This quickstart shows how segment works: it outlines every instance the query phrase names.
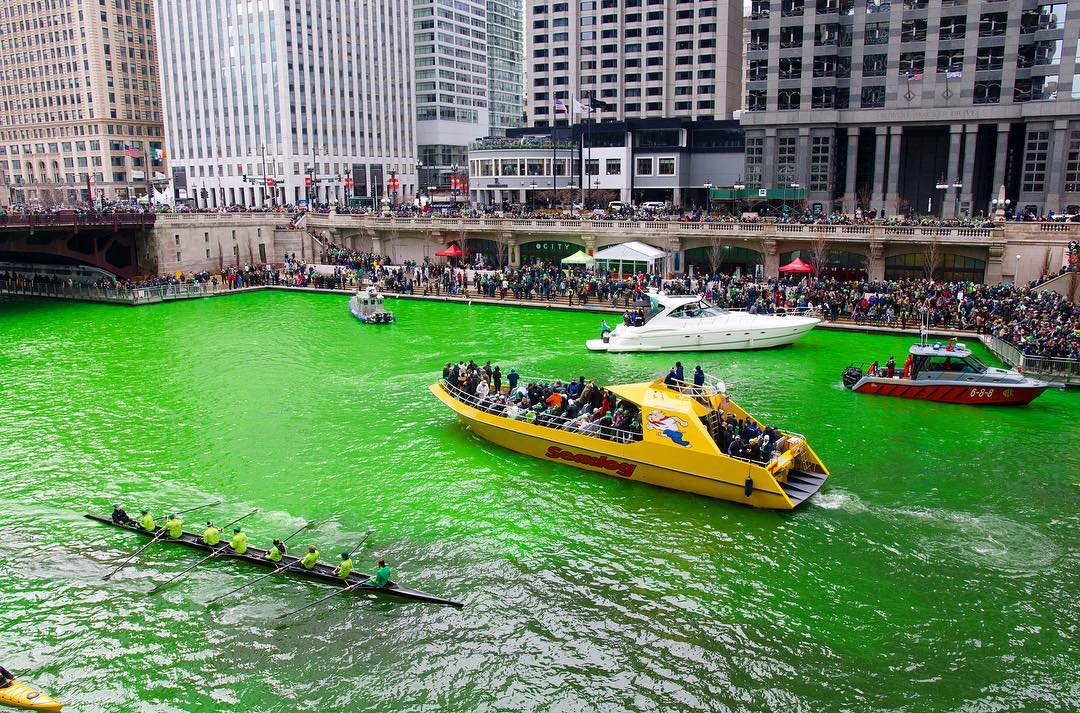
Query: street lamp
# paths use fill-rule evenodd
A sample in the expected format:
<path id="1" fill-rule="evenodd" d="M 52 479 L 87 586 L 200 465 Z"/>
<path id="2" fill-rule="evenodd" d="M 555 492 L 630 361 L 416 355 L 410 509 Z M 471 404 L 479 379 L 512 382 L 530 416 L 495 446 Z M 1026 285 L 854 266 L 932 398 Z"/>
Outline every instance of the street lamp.
<path id="1" fill-rule="evenodd" d="M 707 212 L 711 213 L 712 205 L 711 191 L 714 185 L 707 179 L 703 185 L 704 189 L 706 190 L 707 204 Z"/>
<path id="2" fill-rule="evenodd" d="M 535 206 L 535 193 L 538 186 L 537 182 L 534 179 L 529 185 L 531 191 L 528 202 L 530 214 L 534 210 Z"/>
<path id="3" fill-rule="evenodd" d="M 1014 286 L 1018 284 L 1019 269 L 1019 265 L 1021 257 L 1018 253 L 1015 257 L 1014 278 Z"/>
<path id="4" fill-rule="evenodd" d="M 1000 199 L 995 198 L 991 199 L 992 213 L 991 217 L 996 218 L 998 211 L 1001 211 L 1003 216 L 1008 210 L 1008 208 L 1011 204 L 1011 200 L 1007 199 Z"/>
<path id="5" fill-rule="evenodd" d="M 743 191 L 746 187 L 742 176 L 740 175 L 736 182 L 732 185 L 736 195 L 733 198 L 733 210 L 737 215 L 739 212 L 739 203 L 741 199 L 739 192 Z"/>

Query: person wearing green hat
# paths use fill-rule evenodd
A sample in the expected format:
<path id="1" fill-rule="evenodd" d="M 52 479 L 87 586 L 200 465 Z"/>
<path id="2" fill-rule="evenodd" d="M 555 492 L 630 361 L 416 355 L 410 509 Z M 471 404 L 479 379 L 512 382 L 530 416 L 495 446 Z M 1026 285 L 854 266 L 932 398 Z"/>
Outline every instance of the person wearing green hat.
<path id="1" fill-rule="evenodd" d="M 340 556 L 341 560 L 340 564 L 334 569 L 334 575 L 346 580 L 347 580 L 351 572 L 353 565 L 349 552 L 342 552 Z"/>
<path id="2" fill-rule="evenodd" d="M 148 532 L 152 532 L 157 528 L 153 518 L 147 509 L 142 509 L 140 523 L 141 527 Z"/>
<path id="3" fill-rule="evenodd" d="M 180 538 L 183 533 L 183 521 L 177 515 L 170 513 L 164 527 L 168 532 L 169 537 L 176 539 Z"/>
<path id="4" fill-rule="evenodd" d="M 301 560 L 301 565 L 307 570 L 312 570 L 317 561 L 320 554 L 315 546 L 309 546 L 308 551 Z"/>
<path id="5" fill-rule="evenodd" d="M 238 554 L 245 554 L 247 549 L 248 541 L 247 535 L 243 532 L 241 527 L 238 526 L 234 528 L 234 535 L 230 542 L 230 547 Z"/>
<path id="6" fill-rule="evenodd" d="M 204 543 L 210 546 L 214 546 L 218 545 L 221 539 L 221 532 L 213 525 L 212 521 L 207 521 L 207 526 L 203 534 L 202 539 Z"/>
<path id="7" fill-rule="evenodd" d="M 115 524 L 122 525 L 135 524 L 134 521 L 119 504 L 114 504 L 114 508 L 111 517 L 113 523 Z"/>

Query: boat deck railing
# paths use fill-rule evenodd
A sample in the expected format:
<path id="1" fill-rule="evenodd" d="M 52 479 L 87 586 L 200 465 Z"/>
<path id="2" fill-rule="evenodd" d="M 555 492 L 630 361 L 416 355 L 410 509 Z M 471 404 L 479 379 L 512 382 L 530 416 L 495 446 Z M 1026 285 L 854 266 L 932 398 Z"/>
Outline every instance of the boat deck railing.
<path id="1" fill-rule="evenodd" d="M 610 426 L 599 426 L 595 432 L 586 432 L 574 426 L 575 418 L 544 414 L 538 414 L 536 420 L 527 422 L 555 429 L 622 443 L 628 443 L 643 440 L 642 432 L 626 430 Z M 443 386 L 455 399 L 486 413 L 507 418 L 505 405 L 499 404 L 489 399 L 482 399 L 473 395 L 443 379 Z M 545 381 L 522 376 L 521 379 L 526 383 L 548 383 L 555 380 Z"/>

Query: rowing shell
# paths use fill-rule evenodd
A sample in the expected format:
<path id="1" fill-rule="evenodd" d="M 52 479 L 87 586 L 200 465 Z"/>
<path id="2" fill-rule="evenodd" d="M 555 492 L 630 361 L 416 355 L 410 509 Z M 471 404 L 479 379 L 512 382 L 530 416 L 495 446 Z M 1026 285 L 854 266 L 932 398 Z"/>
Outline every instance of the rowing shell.
<path id="1" fill-rule="evenodd" d="M 278 563 L 265 558 L 267 550 L 249 546 L 245 554 L 238 554 L 230 550 L 222 553 L 220 557 L 229 557 L 270 569 L 274 569 L 287 565 L 296 565 L 282 572 L 282 574 L 340 586 L 347 584 L 356 585 L 353 591 L 370 593 L 435 604 L 457 607 L 464 607 L 463 603 L 429 594 L 421 591 L 401 586 L 391 580 L 385 587 L 378 587 L 363 582 L 371 576 L 360 572 L 355 572 L 346 580 L 333 574 L 334 568 L 327 564 L 317 563 L 311 570 L 307 570 L 299 565 L 299 558 L 287 555 Z M 179 538 L 163 537 L 159 542 L 170 542 L 180 544 L 203 551 L 212 552 L 219 548 L 206 545 L 197 534 L 185 532 Z M 112 522 L 110 518 L 86 513 L 85 518 L 151 537 L 161 532 L 150 533 L 137 525 L 123 525 Z"/>

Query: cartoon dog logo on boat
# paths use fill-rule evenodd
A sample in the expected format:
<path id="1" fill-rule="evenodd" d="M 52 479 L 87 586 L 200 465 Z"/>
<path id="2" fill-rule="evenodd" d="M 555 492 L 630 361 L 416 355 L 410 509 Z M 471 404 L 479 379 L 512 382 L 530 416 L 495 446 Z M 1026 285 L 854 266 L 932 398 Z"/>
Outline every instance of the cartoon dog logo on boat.
<path id="1" fill-rule="evenodd" d="M 646 421 L 646 428 L 657 431 L 666 437 L 670 438 L 675 444 L 688 447 L 692 444 L 685 440 L 683 430 L 689 425 L 686 421 L 680 418 L 666 414 L 658 410 L 653 410 L 648 415 Z"/>

